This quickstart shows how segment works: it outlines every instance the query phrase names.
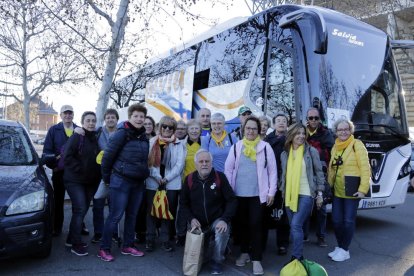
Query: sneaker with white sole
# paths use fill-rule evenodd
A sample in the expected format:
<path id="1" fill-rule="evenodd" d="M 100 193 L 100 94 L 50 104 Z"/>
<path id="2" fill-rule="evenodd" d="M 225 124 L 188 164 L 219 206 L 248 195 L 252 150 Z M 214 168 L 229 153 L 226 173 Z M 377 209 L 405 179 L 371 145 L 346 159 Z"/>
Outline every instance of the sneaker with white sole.
<path id="1" fill-rule="evenodd" d="M 332 260 L 338 262 L 340 262 L 350 259 L 350 255 L 349 251 L 345 251 L 345 250 L 341 248 L 340 247 L 338 251 L 332 258 Z"/>
<path id="2" fill-rule="evenodd" d="M 236 266 L 242 267 L 246 265 L 246 263 L 250 262 L 250 257 L 248 253 L 242 253 L 238 259 L 236 261 Z"/>
<path id="3" fill-rule="evenodd" d="M 339 247 L 335 247 L 335 249 L 327 255 L 331 258 L 335 255 L 336 255 L 336 252 L 337 254 L 340 248 Z"/>
<path id="4" fill-rule="evenodd" d="M 114 258 L 109 250 L 100 249 L 97 256 L 102 260 L 106 262 L 109 262 L 114 261 Z"/>
<path id="5" fill-rule="evenodd" d="M 263 275 L 264 273 L 264 271 L 260 261 L 253 261 L 253 274 L 256 275 Z"/>
<path id="6" fill-rule="evenodd" d="M 121 254 L 126 255 L 130 255 L 136 257 L 141 257 L 145 255 L 144 252 L 141 251 L 133 247 L 124 247 L 123 249 L 122 247 Z"/>

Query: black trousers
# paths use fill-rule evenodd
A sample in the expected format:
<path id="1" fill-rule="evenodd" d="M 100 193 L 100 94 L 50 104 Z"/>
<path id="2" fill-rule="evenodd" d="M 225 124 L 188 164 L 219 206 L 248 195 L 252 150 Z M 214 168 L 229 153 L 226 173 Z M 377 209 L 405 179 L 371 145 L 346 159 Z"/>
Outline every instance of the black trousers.
<path id="1" fill-rule="evenodd" d="M 60 234 L 62 231 L 63 224 L 64 218 L 64 204 L 65 188 L 63 178 L 63 171 L 55 171 L 57 172 L 53 172 L 52 177 L 53 188 L 54 198 L 54 211 L 53 228 L 53 232 L 56 234 Z"/>
<path id="2" fill-rule="evenodd" d="M 240 226 L 241 249 L 241 253 L 248 253 L 251 246 L 251 256 L 253 261 L 262 261 L 263 243 L 263 237 L 262 239 L 263 231 L 263 221 L 264 207 L 265 205 L 260 203 L 259 196 L 255 197 L 237 197 L 238 201 L 238 211 L 237 209 L 238 222 Z"/>

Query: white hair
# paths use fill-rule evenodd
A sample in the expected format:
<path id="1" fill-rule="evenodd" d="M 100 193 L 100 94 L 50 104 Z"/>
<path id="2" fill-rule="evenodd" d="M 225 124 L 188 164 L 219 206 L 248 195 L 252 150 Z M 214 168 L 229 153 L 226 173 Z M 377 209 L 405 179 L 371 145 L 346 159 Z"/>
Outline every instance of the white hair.
<path id="1" fill-rule="evenodd" d="M 223 114 L 219 113 L 214 113 L 211 117 L 210 121 L 220 121 L 225 122 L 225 118 Z"/>
<path id="2" fill-rule="evenodd" d="M 199 154 L 204 153 L 208 153 L 210 157 L 212 163 L 213 159 L 213 157 L 211 153 L 208 150 L 204 149 L 199 149 L 195 154 L 194 158 L 194 162 L 196 163 L 198 162 L 198 158 Z"/>

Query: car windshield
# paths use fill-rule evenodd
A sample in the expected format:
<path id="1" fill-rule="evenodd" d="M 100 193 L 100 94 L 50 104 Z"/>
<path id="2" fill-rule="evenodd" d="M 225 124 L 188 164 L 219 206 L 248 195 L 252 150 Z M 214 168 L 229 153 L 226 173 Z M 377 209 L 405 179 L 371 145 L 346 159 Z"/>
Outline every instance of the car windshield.
<path id="1" fill-rule="evenodd" d="M 32 165 L 35 161 L 34 153 L 32 150 L 28 138 L 24 133 L 24 129 L 20 127 L 8 126 L 0 126 L 0 165 L 7 166 Z"/>

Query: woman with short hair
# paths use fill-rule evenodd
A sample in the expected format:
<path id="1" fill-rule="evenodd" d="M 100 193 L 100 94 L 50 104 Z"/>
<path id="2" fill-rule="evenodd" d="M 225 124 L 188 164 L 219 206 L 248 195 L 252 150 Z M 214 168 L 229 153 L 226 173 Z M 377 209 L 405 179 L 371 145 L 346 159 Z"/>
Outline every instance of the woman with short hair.
<path id="1" fill-rule="evenodd" d="M 147 226 L 146 249 L 149 252 L 153 251 L 155 247 L 156 225 L 156 218 L 151 215 L 151 211 L 155 194 L 157 189 L 166 189 L 167 198 L 170 212 L 175 218 L 178 201 L 178 196 L 182 186 L 181 178 L 185 160 L 185 149 L 180 141 L 174 134 L 176 130 L 177 124 L 176 120 L 169 116 L 163 116 L 159 123 L 159 134 L 150 140 L 149 164 L 150 174 L 146 182 L 147 196 Z M 170 237 L 170 227 L 174 224 L 175 220 L 171 220 L 161 219 L 161 229 L 159 237 L 162 243 L 162 250 L 169 252 L 173 249 L 169 241 Z"/>
<path id="2" fill-rule="evenodd" d="M 259 118 L 261 126 L 261 131 L 260 136 L 262 140 L 264 140 L 267 134 L 268 129 L 269 129 L 271 124 L 270 120 L 267 116 L 263 115 L 264 116 L 260 116 Z"/>
<path id="3" fill-rule="evenodd" d="M 268 143 L 261 140 L 259 135 L 261 128 L 259 119 L 253 116 L 249 116 L 242 127 L 243 139 L 235 144 L 231 149 L 228 155 L 225 165 L 225 173 L 236 195 L 238 203 L 237 213 L 239 232 L 241 240 L 241 254 L 236 261 L 236 266 L 243 266 L 250 261 L 250 257 L 248 253 L 251 246 L 251 258 L 253 262 L 253 275 L 262 275 L 264 272 L 261 263 L 263 250 L 262 245 L 262 239 L 263 213 L 265 206 L 269 206 L 273 204 L 274 196 L 276 191 L 277 175 L 277 169 L 276 160 L 272 148 Z"/>
<path id="4" fill-rule="evenodd" d="M 334 195 L 332 205 L 332 220 L 338 247 L 327 255 L 334 261 L 341 262 L 350 258 L 349 247 L 351 243 L 355 229 L 356 214 L 360 199 L 364 197 L 368 193 L 370 185 L 370 178 L 371 172 L 369 162 L 368 153 L 363 143 L 359 140 L 354 138 L 354 125 L 350 120 L 344 119 L 339 119 L 334 123 L 333 130 L 337 137 L 331 152 L 331 158 L 328 170 L 328 181 L 334 191 Z M 347 195 L 346 191 L 346 187 L 352 181 L 357 181 L 354 186 L 355 190 Z"/>
<path id="5" fill-rule="evenodd" d="M 213 166 L 215 170 L 220 172 L 224 172 L 224 168 L 227 156 L 230 150 L 231 146 L 237 142 L 238 140 L 234 133 L 227 133 L 224 127 L 225 125 L 225 117 L 220 113 L 216 113 L 211 116 L 210 122 L 211 124 L 211 132 L 209 136 L 203 136 L 201 142 L 201 148 L 205 149 L 211 153 L 213 157 Z"/>
<path id="6" fill-rule="evenodd" d="M 71 246 L 71 252 L 79 256 L 83 256 L 88 255 L 86 244 L 82 242 L 81 235 L 83 220 L 89 208 L 90 203 L 96 191 L 100 181 L 101 176 L 100 167 L 96 162 L 96 157 L 100 151 L 97 137 L 95 129 L 96 123 L 96 114 L 91 111 L 87 111 L 82 114 L 81 120 L 84 136 L 75 132 L 69 139 L 65 147 L 64 156 L 64 164 L 65 168 L 63 177 L 65 186 L 72 203 L 72 215 L 69 232 L 66 244 Z"/>

